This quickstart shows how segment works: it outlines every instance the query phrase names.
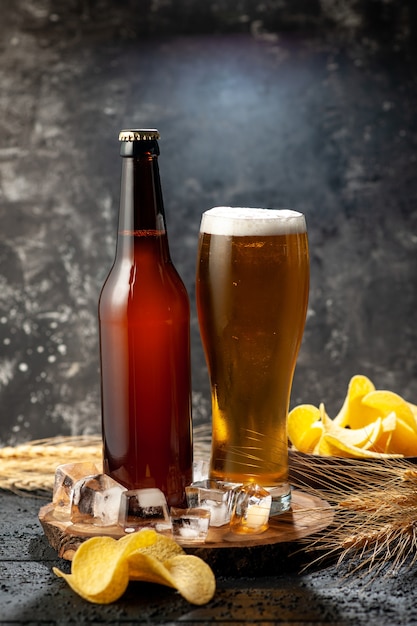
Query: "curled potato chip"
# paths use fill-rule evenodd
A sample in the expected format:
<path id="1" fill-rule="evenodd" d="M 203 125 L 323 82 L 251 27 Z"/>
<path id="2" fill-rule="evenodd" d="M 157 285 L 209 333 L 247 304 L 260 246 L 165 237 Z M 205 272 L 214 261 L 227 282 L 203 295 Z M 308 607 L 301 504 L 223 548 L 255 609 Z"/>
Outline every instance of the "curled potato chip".
<path id="1" fill-rule="evenodd" d="M 165 585 L 174 588 L 176 587 L 174 580 L 165 566 L 165 563 L 163 563 L 153 556 L 144 553 L 138 552 L 131 554 L 128 559 L 129 577 L 132 580 L 147 582 Z"/>
<path id="2" fill-rule="evenodd" d="M 94 603 L 106 604 L 116 601 L 125 591 L 129 582 L 129 577 L 127 561 L 123 557 L 123 552 L 117 547 L 117 541 L 109 537 L 92 537 L 82 544 L 76 551 L 72 565 L 72 574 L 66 574 L 56 568 L 52 568 L 55 574 L 65 579 L 71 588 L 83 598 Z"/>
<path id="3" fill-rule="evenodd" d="M 161 584 L 177 589 L 185 599 L 194 604 L 204 604 L 213 597 L 215 590 L 215 578 L 211 569 L 202 559 L 185 554 L 183 549 L 173 540 L 149 529 L 145 529 L 117 540 L 107 537 L 93 537 L 81 544 L 74 556 L 72 563 L 71 574 L 65 574 L 57 568 L 52 568 L 55 574 L 65 579 L 71 588 L 83 598 L 94 603 L 107 604 L 115 601 L 124 593 L 130 580 L 139 580 Z"/>
<path id="4" fill-rule="evenodd" d="M 416 405 L 412 403 L 408 402 L 407 403 L 411 410 L 416 420 L 417 420 L 417 405 Z"/>
<path id="5" fill-rule="evenodd" d="M 199 605 L 209 602 L 214 595 L 216 584 L 214 575 L 210 567 L 201 559 L 194 555 L 177 555 L 164 564 L 175 580 L 177 589 L 188 602 Z"/>
<path id="6" fill-rule="evenodd" d="M 417 433 L 417 423 L 413 413 L 408 403 L 400 396 L 394 392 L 383 390 L 376 390 L 369 393 L 362 398 L 361 404 L 366 407 L 373 409 L 378 412 L 381 417 L 385 417 L 391 413 L 395 413 L 398 419 L 400 419 L 408 425 L 413 430 Z"/>
<path id="7" fill-rule="evenodd" d="M 186 600 L 193 604 L 200 605 L 207 603 L 214 595 L 216 583 L 214 575 L 210 567 L 201 559 L 193 555 L 182 554 L 174 556 L 161 564 L 153 557 L 136 552 L 129 556 L 129 575 L 131 580 L 140 580 L 157 583 L 176 588 Z"/>
<path id="8" fill-rule="evenodd" d="M 373 421 L 378 417 L 372 409 L 365 411 L 362 405 L 362 400 L 364 396 L 375 390 L 375 386 L 370 379 L 363 375 L 355 375 L 350 380 L 346 397 L 340 410 L 334 419 L 335 424 L 343 427 L 358 428 L 362 427 Z"/>
<path id="9" fill-rule="evenodd" d="M 395 412 L 393 412 L 384 417 L 381 421 L 381 431 L 378 437 L 374 442 L 373 445 L 369 447 L 369 450 L 376 452 L 390 453 L 391 446 L 391 442 L 393 433 L 396 428 L 397 424 L 397 418 Z"/>
<path id="10" fill-rule="evenodd" d="M 417 456 L 417 433 L 405 422 L 397 417 L 396 423 L 396 427 L 392 434 L 387 448 L 387 452 L 400 451 L 405 456 Z"/>
<path id="11" fill-rule="evenodd" d="M 143 554 L 147 554 L 156 558 L 162 562 L 178 554 L 184 554 L 184 549 L 171 538 L 158 533 L 152 529 L 142 529 L 141 531 L 127 535 L 118 540 L 118 547 L 123 550 L 124 554 L 128 555 L 138 550 Z"/>
<path id="12" fill-rule="evenodd" d="M 326 432 L 321 439 L 318 448 L 318 454 L 325 456 L 333 456 L 350 458 L 354 457 L 361 458 L 371 458 L 376 459 L 389 458 L 393 458 L 397 457 L 402 458 L 403 454 L 389 454 L 377 452 L 351 445 Z"/>
<path id="13" fill-rule="evenodd" d="M 294 448 L 302 452 L 330 456 L 369 458 L 380 458 L 404 456 L 417 456 L 417 405 L 409 403 L 397 394 L 386 390 L 376 390 L 374 384 L 366 376 L 356 375 L 350 380 L 347 393 L 341 409 L 333 420 L 328 416 L 322 403 L 319 408 L 306 404 L 295 407 L 290 413 L 288 419 L 288 436 Z"/>
<path id="14" fill-rule="evenodd" d="M 295 407 L 288 415 L 288 436 L 295 448 L 300 451 L 306 453 L 312 452 L 317 444 L 323 432 L 323 427 L 321 421 L 321 414 L 319 408 L 310 404 L 303 404 Z"/>
<path id="15" fill-rule="evenodd" d="M 372 447 L 378 439 L 382 431 L 382 419 L 379 417 L 373 422 L 361 428 L 351 429 L 342 427 L 335 423 L 325 412 L 322 417 L 323 428 L 324 432 L 329 434 L 350 446 L 354 446 L 364 449 L 368 449 Z"/>

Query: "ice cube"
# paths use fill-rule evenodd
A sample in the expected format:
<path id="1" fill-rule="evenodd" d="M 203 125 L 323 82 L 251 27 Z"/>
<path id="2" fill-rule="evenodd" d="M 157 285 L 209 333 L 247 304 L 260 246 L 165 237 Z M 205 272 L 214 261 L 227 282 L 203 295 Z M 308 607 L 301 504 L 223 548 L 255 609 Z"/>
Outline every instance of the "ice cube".
<path id="1" fill-rule="evenodd" d="M 101 469 L 96 463 L 90 462 L 82 462 L 78 463 L 71 463 L 59 465 L 56 469 L 55 476 L 52 501 L 54 506 L 54 516 L 61 519 L 69 518 L 71 510 L 71 491 L 75 483 L 83 477 L 100 473 Z"/>
<path id="2" fill-rule="evenodd" d="M 200 481 L 207 480 L 209 475 L 209 462 L 205 460 L 198 459 L 193 462 L 193 481 Z"/>
<path id="3" fill-rule="evenodd" d="M 192 482 L 192 485 L 185 488 L 188 508 L 202 508 L 210 511 L 211 515 L 210 520 L 210 525 L 218 527 L 229 523 L 230 519 L 233 490 L 219 481 L 207 479 L 208 480 Z"/>
<path id="4" fill-rule="evenodd" d="M 75 483 L 71 492 L 71 521 L 74 523 L 87 523 L 99 526 L 107 526 L 117 524 L 119 513 L 121 495 L 127 489 L 105 474 L 97 474 L 82 478 Z"/>
<path id="5" fill-rule="evenodd" d="M 234 493 L 234 505 L 231 517 L 230 526 L 231 531 L 238 534 L 256 534 L 264 532 L 268 528 L 272 499 L 271 494 L 260 486 L 252 483 L 235 488 Z"/>
<path id="6" fill-rule="evenodd" d="M 171 523 L 166 498 L 162 491 L 156 488 L 143 488 L 145 489 L 129 490 L 122 493 L 121 496 L 118 520 L 119 525 L 123 527 L 126 532 L 132 532 L 144 527 L 151 527 L 160 532 L 171 530 Z"/>
<path id="7" fill-rule="evenodd" d="M 210 511 L 205 509 L 193 508 L 182 509 L 171 507 L 171 517 L 173 537 L 179 543 L 200 543 L 205 541 L 208 533 L 210 518 Z"/>

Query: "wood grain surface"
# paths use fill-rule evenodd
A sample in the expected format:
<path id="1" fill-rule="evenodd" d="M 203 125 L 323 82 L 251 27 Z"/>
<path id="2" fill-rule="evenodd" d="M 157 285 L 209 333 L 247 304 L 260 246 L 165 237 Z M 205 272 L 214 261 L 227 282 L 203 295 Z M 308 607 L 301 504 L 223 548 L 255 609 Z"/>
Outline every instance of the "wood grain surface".
<path id="1" fill-rule="evenodd" d="M 240 574 L 256 575 L 265 572 L 277 559 L 281 560 L 294 549 L 293 544 L 325 528 L 333 520 L 333 511 L 327 502 L 315 496 L 297 490 L 293 492 L 291 509 L 288 513 L 270 518 L 269 528 L 261 534 L 247 535 L 239 535 L 231 532 L 228 525 L 221 527 L 210 527 L 206 542 L 198 544 L 183 544 L 185 551 L 202 557 L 219 573 L 231 573 L 237 570 Z M 117 539 L 125 534 L 120 526 L 101 527 L 90 524 L 73 524 L 69 521 L 61 520 L 54 517 L 54 506 L 50 503 L 42 507 L 39 512 L 39 519 L 49 543 L 57 552 L 58 556 L 70 561 L 80 544 L 92 536 L 110 536 Z"/>

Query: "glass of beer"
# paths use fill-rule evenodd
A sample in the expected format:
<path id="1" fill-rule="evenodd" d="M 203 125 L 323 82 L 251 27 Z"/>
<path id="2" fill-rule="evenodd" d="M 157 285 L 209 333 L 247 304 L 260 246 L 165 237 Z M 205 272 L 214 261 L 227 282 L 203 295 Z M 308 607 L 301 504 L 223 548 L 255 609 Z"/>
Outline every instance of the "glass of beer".
<path id="1" fill-rule="evenodd" d="M 297 211 L 253 208 L 217 207 L 203 213 L 201 220 L 197 269 L 196 294 L 199 325 L 210 379 L 212 402 L 212 441 L 210 465 L 210 478 L 232 485 L 256 483 L 270 490 L 273 500 L 271 515 L 289 510 L 291 500 L 288 471 L 287 419 L 293 376 L 305 325 L 309 288 L 309 255 L 305 216 Z"/>

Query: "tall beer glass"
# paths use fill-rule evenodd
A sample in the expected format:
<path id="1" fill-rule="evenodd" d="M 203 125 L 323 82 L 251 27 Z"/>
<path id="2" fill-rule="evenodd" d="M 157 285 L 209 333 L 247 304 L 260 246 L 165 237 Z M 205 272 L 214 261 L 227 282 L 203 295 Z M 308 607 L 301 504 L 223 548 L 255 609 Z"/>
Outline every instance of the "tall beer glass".
<path id="1" fill-rule="evenodd" d="M 309 255 L 305 218 L 300 212 L 285 210 L 217 207 L 203 213 L 200 230 L 196 288 L 197 307 L 201 335 L 210 377 L 212 401 L 212 445 L 209 477 L 231 484 L 256 483 L 271 491 L 273 503 L 271 513 L 277 514 L 290 508 L 290 491 L 288 477 L 287 417 L 294 370 L 303 334 L 307 310 L 309 286 Z"/>

